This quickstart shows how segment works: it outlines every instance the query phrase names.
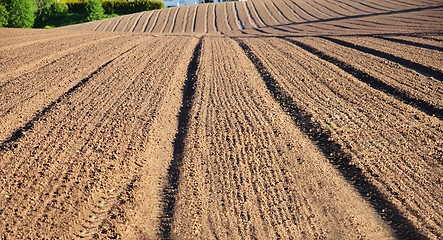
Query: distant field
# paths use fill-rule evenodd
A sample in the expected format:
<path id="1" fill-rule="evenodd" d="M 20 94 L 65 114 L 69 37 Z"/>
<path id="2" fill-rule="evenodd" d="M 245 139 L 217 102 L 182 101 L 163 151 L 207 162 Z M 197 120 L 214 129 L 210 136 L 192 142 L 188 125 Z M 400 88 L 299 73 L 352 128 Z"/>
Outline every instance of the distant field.
<path id="1" fill-rule="evenodd" d="M 442 27 L 441 15 L 443 11 L 441 1 L 417 1 L 407 0 L 403 1 L 361 0 L 311 0 L 307 1 L 295 0 L 252 0 L 245 2 L 229 2 L 194 5 L 144 12 L 98 21 L 64 27 L 60 29 L 97 31 L 134 32 L 177 34 L 183 34 L 197 33 L 204 34 L 249 35 L 294 35 L 355 34 L 416 33 L 441 31 Z"/>
<path id="2" fill-rule="evenodd" d="M 213 3 L 156 10 L 49 30 L 25 29 L 0 29 L 0 237 L 7 239 L 96 239 L 441 239 L 443 231 L 443 5 L 440 1 L 382 0 L 254 0 L 246 2 Z"/>

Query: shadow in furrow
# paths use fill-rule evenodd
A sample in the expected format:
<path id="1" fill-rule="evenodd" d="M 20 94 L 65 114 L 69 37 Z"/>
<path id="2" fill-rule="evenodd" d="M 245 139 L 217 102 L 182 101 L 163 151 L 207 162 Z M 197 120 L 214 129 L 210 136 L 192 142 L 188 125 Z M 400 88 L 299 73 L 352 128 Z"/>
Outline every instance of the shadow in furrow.
<path id="1" fill-rule="evenodd" d="M 173 219 L 176 197 L 179 183 L 180 171 L 180 167 L 183 159 L 184 147 L 184 141 L 187 135 L 190 116 L 190 111 L 192 107 L 192 103 L 195 92 L 195 84 L 197 80 L 197 76 L 196 74 L 201 53 L 202 39 L 200 39 L 194 50 L 192 58 L 188 66 L 187 73 L 187 78 L 184 84 L 182 104 L 178 118 L 178 128 L 173 145 L 174 151 L 173 158 L 168 169 L 168 182 L 166 186 L 163 190 L 163 201 L 164 205 L 160 228 L 161 232 L 161 237 L 164 239 L 170 239 L 171 227 Z"/>
<path id="2" fill-rule="evenodd" d="M 278 83 L 268 71 L 261 60 L 255 55 L 249 46 L 240 39 L 235 39 L 242 48 L 245 53 L 255 66 L 273 97 L 280 105 L 285 112 L 293 119 L 296 126 L 312 140 L 328 159 L 340 172 L 349 183 L 353 185 L 356 189 L 372 206 L 377 212 L 395 232 L 397 239 L 426 239 L 412 223 L 404 216 L 400 212 L 395 205 L 388 200 L 365 176 L 362 170 L 358 166 L 351 164 L 351 156 L 347 154 L 343 151 L 338 143 L 333 140 L 329 132 L 322 129 L 321 125 L 313 120 L 311 115 L 297 106 L 294 100 L 280 87 Z"/>
<path id="3" fill-rule="evenodd" d="M 321 23 L 334 21 L 345 20 L 362 18 L 378 16 L 389 15 L 404 13 L 417 12 L 425 10 L 431 10 L 443 8 L 443 5 L 439 5 L 435 6 L 423 7 L 407 9 L 395 11 L 386 11 L 381 9 L 379 9 L 383 11 L 381 12 L 366 14 L 354 15 L 341 17 L 329 18 L 302 22 L 290 23 L 286 24 L 270 25 L 271 26 L 278 26 L 295 25 L 306 24 L 317 23 Z M 311 15 L 312 16 L 316 18 L 315 16 Z"/>
<path id="4" fill-rule="evenodd" d="M 393 55 L 388 53 L 379 51 L 374 49 L 362 46 L 349 42 L 338 39 L 325 36 L 319 36 L 322 38 L 338 44 L 347 47 L 351 48 L 379 57 L 386 59 L 390 61 L 395 62 L 401 65 L 414 70 L 419 73 L 426 76 L 428 75 L 438 80 L 443 81 L 443 72 L 440 71 L 409 60 L 399 57 Z"/>
<path id="5" fill-rule="evenodd" d="M 434 116 L 442 120 L 443 120 L 443 110 L 428 103 L 420 99 L 415 98 L 409 95 L 408 93 L 394 87 L 381 81 L 367 73 L 363 71 L 357 69 L 347 63 L 340 60 L 334 57 L 330 56 L 319 50 L 313 47 L 293 39 L 290 39 L 283 37 L 283 39 L 290 42 L 322 59 L 327 61 L 337 66 L 341 69 L 355 77 L 359 80 L 367 84 L 371 87 L 377 90 L 381 91 L 385 93 L 393 96 L 401 101 L 410 105 L 422 111 L 431 116 Z"/>
<path id="6" fill-rule="evenodd" d="M 22 127 L 14 131 L 10 137 L 1 143 L 0 150 L 1 151 L 14 148 L 18 145 L 13 143 L 15 142 L 24 136 L 24 133 L 28 131 L 33 127 L 35 122 L 39 121 L 42 117 L 52 109 L 53 109 L 56 104 L 67 98 L 82 87 L 91 79 L 112 62 L 127 53 L 138 46 L 136 45 L 125 51 L 121 53 L 117 56 L 103 64 L 85 78 L 83 79 L 74 86 L 60 96 L 55 100 L 53 101 L 47 106 L 40 111 L 29 121 Z"/>
<path id="7" fill-rule="evenodd" d="M 422 48 L 426 48 L 426 49 L 439 51 L 443 52 L 443 48 L 442 47 L 434 46 L 432 45 L 415 42 L 410 41 L 402 39 L 398 39 L 389 37 L 381 36 L 375 36 L 375 37 L 386 40 L 402 44 L 414 46 Z"/>

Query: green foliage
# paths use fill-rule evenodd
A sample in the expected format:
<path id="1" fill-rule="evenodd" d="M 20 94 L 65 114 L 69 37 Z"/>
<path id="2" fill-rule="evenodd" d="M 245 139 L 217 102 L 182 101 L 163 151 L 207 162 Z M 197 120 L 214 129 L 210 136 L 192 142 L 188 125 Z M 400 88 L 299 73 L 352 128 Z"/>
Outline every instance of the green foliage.
<path id="1" fill-rule="evenodd" d="M 122 0 L 115 0 L 113 1 L 104 1 L 103 3 L 103 7 L 106 13 L 128 14 L 133 13 L 151 10 L 164 8 L 164 4 L 162 1 L 158 1 L 136 0 L 132 1 Z"/>
<path id="2" fill-rule="evenodd" d="M 42 20 L 46 20 L 51 14 L 51 9 L 54 2 L 54 0 L 36 0 L 36 5 L 37 9 L 36 12 L 37 21 Z"/>
<path id="3" fill-rule="evenodd" d="M 66 15 L 68 12 L 68 5 L 64 3 L 59 2 L 55 2 L 52 6 L 52 16 L 56 17 L 60 17 Z"/>
<path id="4" fill-rule="evenodd" d="M 102 6 L 106 14 L 111 14 L 115 13 L 120 15 L 133 13 L 158 9 L 164 8 L 164 4 L 162 1 L 142 0 L 135 0 L 131 1 L 125 0 L 102 0 Z M 69 12 L 84 13 L 87 0 L 60 0 L 61 2 L 66 3 L 69 7 Z"/>
<path id="5" fill-rule="evenodd" d="M 88 1 L 82 0 L 60 0 L 60 2 L 67 4 L 69 9 L 68 11 L 71 13 L 84 14 L 86 14 L 85 6 L 87 2 Z"/>
<path id="6" fill-rule="evenodd" d="M 8 16 L 9 14 L 4 5 L 0 4 L 0 27 L 6 27 L 8 24 Z"/>
<path id="7" fill-rule="evenodd" d="M 68 7 L 69 6 L 64 3 L 58 2 L 54 2 L 54 0 L 37 0 L 37 14 L 36 12 L 37 17 L 35 22 L 34 27 L 44 27 L 47 25 L 53 25 L 54 22 L 58 22 L 63 19 L 67 17 L 68 17 Z"/>
<path id="8" fill-rule="evenodd" d="M 84 14 L 83 14 L 69 13 L 69 12 L 65 15 L 63 15 L 59 17 L 51 17 L 44 21 L 36 21 L 33 27 L 36 28 L 51 28 L 69 25 L 82 23 L 86 21 L 86 17 L 88 17 Z"/>
<path id="9" fill-rule="evenodd" d="M 126 14 L 164 8 L 163 1 L 141 0 L 76 0 L 0 0 L 0 27 L 10 27 L 21 28 L 38 27 L 42 28 L 59 26 L 80 23 L 86 21 L 91 21 Z"/>
<path id="10" fill-rule="evenodd" d="M 86 11 L 86 12 L 88 15 L 87 19 L 88 21 L 92 21 L 99 20 L 104 18 L 104 9 L 103 9 L 101 0 L 89 0 L 85 7 Z"/>
<path id="11" fill-rule="evenodd" d="M 36 5 L 34 0 L 2 0 L 0 3 L 4 4 L 8 13 L 8 27 L 19 28 L 29 28 L 33 26 L 35 19 Z"/>

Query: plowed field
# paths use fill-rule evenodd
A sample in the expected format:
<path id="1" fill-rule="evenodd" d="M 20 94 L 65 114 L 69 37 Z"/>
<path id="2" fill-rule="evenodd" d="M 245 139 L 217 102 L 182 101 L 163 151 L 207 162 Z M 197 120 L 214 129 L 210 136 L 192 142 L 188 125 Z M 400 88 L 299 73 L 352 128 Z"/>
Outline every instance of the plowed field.
<path id="1" fill-rule="evenodd" d="M 50 30 L 0 29 L 0 239 L 381 239 L 441 239 L 443 235 L 443 8 L 441 1 L 345 0 L 253 0 L 245 2 L 227 2 L 185 6 L 145 12 Z"/>

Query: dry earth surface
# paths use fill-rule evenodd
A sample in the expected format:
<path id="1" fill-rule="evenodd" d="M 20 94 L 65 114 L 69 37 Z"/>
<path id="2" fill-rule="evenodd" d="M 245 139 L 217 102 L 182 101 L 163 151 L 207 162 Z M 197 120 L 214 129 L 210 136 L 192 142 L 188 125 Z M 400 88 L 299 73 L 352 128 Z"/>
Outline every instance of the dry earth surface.
<path id="1" fill-rule="evenodd" d="M 213 3 L 163 9 L 49 30 L 0 28 L 0 239 L 377 239 L 443 239 L 443 2 L 435 0 L 251 0 L 246 2 Z"/>

